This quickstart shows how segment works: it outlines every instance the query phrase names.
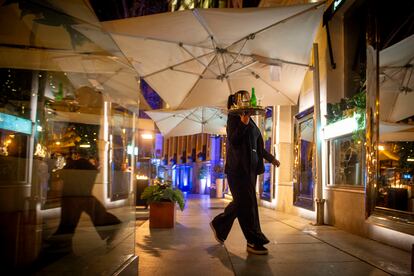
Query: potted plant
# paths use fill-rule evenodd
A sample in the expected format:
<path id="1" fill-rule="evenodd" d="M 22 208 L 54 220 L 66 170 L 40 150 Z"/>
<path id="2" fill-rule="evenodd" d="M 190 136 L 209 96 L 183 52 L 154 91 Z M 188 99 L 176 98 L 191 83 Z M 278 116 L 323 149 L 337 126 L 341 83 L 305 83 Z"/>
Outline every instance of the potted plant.
<path id="1" fill-rule="evenodd" d="M 150 213 L 149 217 L 150 223 L 150 228 L 173 228 L 175 224 L 175 207 L 177 202 L 182 212 L 185 204 L 183 193 L 178 189 L 171 187 L 171 181 L 165 181 L 161 178 L 157 178 L 152 185 L 148 186 L 143 192 L 140 199 L 145 199 L 150 208 Z"/>
<path id="2" fill-rule="evenodd" d="M 205 192 L 207 182 L 208 170 L 207 166 L 204 164 L 202 164 L 198 172 L 198 178 L 199 194 L 204 194 Z"/>

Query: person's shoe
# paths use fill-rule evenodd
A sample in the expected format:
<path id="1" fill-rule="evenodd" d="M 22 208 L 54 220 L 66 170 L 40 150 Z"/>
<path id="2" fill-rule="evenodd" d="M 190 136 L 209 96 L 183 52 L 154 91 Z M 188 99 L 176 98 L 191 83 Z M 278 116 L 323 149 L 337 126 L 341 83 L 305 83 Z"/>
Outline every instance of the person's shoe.
<path id="1" fill-rule="evenodd" d="M 223 239 L 218 236 L 216 231 L 212 222 L 209 223 L 209 224 L 213 232 L 215 238 L 217 242 L 223 245 L 224 243 L 224 239 Z"/>
<path id="2" fill-rule="evenodd" d="M 262 245 L 258 245 L 247 243 L 247 252 L 259 255 L 267 255 L 269 250 Z"/>

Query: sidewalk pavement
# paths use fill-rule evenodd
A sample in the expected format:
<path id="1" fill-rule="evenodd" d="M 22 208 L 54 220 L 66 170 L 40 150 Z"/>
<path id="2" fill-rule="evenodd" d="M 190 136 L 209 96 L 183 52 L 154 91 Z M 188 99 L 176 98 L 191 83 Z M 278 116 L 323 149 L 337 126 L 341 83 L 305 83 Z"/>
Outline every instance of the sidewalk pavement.
<path id="1" fill-rule="evenodd" d="M 184 212 L 177 210 L 177 222 L 174 229 L 150 229 L 148 220 L 136 230 L 136 253 L 139 257 L 139 276 L 180 275 L 215 275 L 219 276 L 230 275 L 338 275 L 411 275 L 411 253 L 404 251 L 342 231 L 330 226 L 312 226 L 309 220 L 264 208 L 259 208 L 262 230 L 271 242 L 267 246 L 270 255 L 260 256 L 246 253 L 246 243 L 237 219 L 224 246 L 218 244 L 213 236 L 209 223 L 216 214 L 222 212 L 228 201 L 221 199 L 211 199 L 207 196 L 189 195 Z"/>

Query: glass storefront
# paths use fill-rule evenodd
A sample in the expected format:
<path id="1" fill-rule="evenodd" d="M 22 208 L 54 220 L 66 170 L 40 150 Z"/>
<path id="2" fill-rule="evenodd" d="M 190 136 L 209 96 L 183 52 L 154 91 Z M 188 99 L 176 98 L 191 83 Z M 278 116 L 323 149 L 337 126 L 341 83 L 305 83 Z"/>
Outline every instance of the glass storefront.
<path id="1" fill-rule="evenodd" d="M 413 189 L 414 161 L 414 114 L 412 106 L 414 99 L 413 57 L 414 34 L 408 28 L 409 24 L 401 24 L 397 22 L 410 22 L 411 13 L 407 11 L 408 7 L 405 2 L 400 5 L 387 6 L 387 12 L 382 14 L 382 9 L 378 9 L 377 22 L 371 22 L 368 43 L 368 56 L 369 66 L 367 71 L 368 87 L 367 122 L 369 122 L 367 129 L 367 161 L 368 193 L 367 198 L 368 206 L 368 212 L 374 220 L 379 217 L 379 222 L 393 228 L 412 233 L 412 227 L 406 227 L 414 222 L 414 198 L 412 193 Z M 386 28 L 377 28 L 377 26 L 386 26 Z"/>
<path id="2" fill-rule="evenodd" d="M 294 137 L 295 141 L 294 156 L 294 176 L 293 180 L 294 184 L 294 205 L 300 207 L 305 208 L 310 210 L 314 210 L 314 185 L 315 187 L 314 178 L 314 143 L 314 127 L 313 108 L 311 108 L 302 112 L 296 116 L 295 129 L 295 133 Z"/>
<path id="3" fill-rule="evenodd" d="M 66 5 L 62 2 L 52 4 L 34 1 L 29 4 L 25 2 L 5 2 L 0 7 L 0 71 L 0 223 L 1 261 L 3 270 L 46 275 L 69 274 L 112 275 L 127 262 L 135 257 L 134 239 L 135 227 L 134 175 L 136 168 L 135 153 L 139 85 L 136 74 L 113 42 L 99 27 L 99 22 L 89 8 L 81 1 Z"/>

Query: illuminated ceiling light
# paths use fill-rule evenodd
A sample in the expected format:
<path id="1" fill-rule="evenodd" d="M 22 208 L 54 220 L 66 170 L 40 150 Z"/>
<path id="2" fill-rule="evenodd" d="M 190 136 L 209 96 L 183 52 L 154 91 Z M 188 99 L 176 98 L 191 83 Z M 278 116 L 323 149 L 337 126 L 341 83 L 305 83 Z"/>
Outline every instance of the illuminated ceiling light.
<path id="1" fill-rule="evenodd" d="M 150 133 L 145 133 L 141 134 L 141 137 L 145 140 L 152 140 L 153 139 L 153 135 Z"/>
<path id="2" fill-rule="evenodd" d="M 407 162 L 414 162 L 414 158 L 407 158 Z"/>
<path id="3" fill-rule="evenodd" d="M 54 144 L 58 145 L 62 144 L 58 141 Z"/>
<path id="4" fill-rule="evenodd" d="M 91 147 L 90 144 L 82 144 L 78 146 L 81 148 L 90 148 Z"/>
<path id="5" fill-rule="evenodd" d="M 385 150 L 385 147 L 383 145 L 379 145 L 378 148 L 378 150 L 383 151 Z"/>

